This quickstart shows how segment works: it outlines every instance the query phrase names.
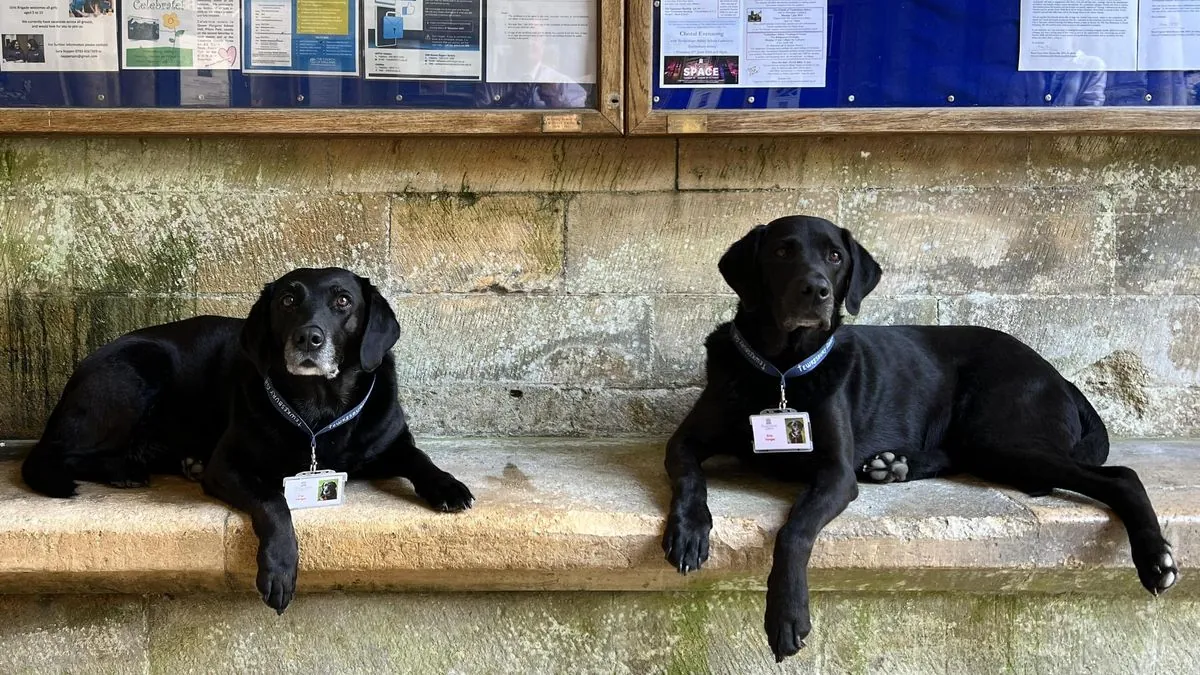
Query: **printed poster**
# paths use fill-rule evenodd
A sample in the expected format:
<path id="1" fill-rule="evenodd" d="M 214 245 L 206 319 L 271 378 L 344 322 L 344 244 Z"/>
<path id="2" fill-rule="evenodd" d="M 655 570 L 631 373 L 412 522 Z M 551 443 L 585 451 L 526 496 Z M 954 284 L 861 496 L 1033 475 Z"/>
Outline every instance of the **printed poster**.
<path id="1" fill-rule="evenodd" d="M 1021 0 L 1018 71 L 1129 71 L 1137 68 L 1138 36 L 1138 0 L 1105 0 L 1101 2 L 1079 2 L 1075 0 Z"/>
<path id="2" fill-rule="evenodd" d="M 1200 0 L 1141 0 L 1139 5 L 1137 69 L 1144 71 L 1160 70 L 1173 71 L 1200 69 Z"/>
<path id="3" fill-rule="evenodd" d="M 482 80 L 483 70 L 482 37 L 482 0 L 364 0 L 365 67 L 367 79 L 397 79 Z"/>
<path id="4" fill-rule="evenodd" d="M 664 87 L 824 87 L 827 62 L 827 0 L 661 0 L 660 28 L 661 36 L 660 85 Z"/>
<path id="5" fill-rule="evenodd" d="M 596 80 L 596 61 L 597 3 L 592 0 L 490 0 L 487 13 L 487 76 L 489 82 L 514 83 L 556 83 L 593 84 Z"/>
<path id="6" fill-rule="evenodd" d="M 185 70 L 198 69 L 227 70 L 240 68 L 240 0 L 125 0 L 121 29 L 123 39 L 122 64 L 124 69 L 166 69 Z"/>
<path id="7" fill-rule="evenodd" d="M 319 75 L 358 75 L 358 0 L 244 0 L 244 73 Z"/>
<path id="8" fill-rule="evenodd" d="M 117 25 L 117 0 L 0 0 L 0 38 L 4 47 L 0 56 L 0 70 L 34 72 L 116 72 L 119 68 Z"/>

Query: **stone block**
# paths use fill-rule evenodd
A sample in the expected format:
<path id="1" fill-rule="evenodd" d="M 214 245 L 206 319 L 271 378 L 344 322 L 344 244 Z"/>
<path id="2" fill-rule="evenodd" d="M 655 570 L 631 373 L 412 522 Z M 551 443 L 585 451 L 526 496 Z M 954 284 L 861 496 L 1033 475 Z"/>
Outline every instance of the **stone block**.
<path id="1" fill-rule="evenodd" d="M 1132 199 L 1148 190 L 1181 188 L 1192 189 L 1200 175 L 1200 143 L 1190 135 L 1130 134 L 1126 135 L 1044 135 L 1032 143 L 1027 183 L 1034 185 L 1080 187 L 1113 186 L 1120 199 Z"/>
<path id="2" fill-rule="evenodd" d="M 17 293 L 0 296 L 0 391 L 4 392 L 0 397 L 0 438 L 37 438 L 73 369 L 76 359 L 81 358 L 74 342 L 77 318 L 74 299 L 70 296 L 29 295 Z"/>
<path id="3" fill-rule="evenodd" d="M 1048 297 L 1038 298 L 975 295 L 941 301 L 939 322 L 944 325 L 977 325 L 1004 331 L 1013 335 L 1034 349 L 1069 378 L 1109 355 L 1113 306 L 1111 298 Z"/>
<path id="4" fill-rule="evenodd" d="M 463 292 L 493 290 L 501 292 L 550 290 L 560 286 L 563 268 L 563 234 L 565 203 L 562 199 L 520 194 L 491 194 L 472 199 L 454 196 L 409 194 L 392 198 L 390 223 L 391 275 L 400 290 L 412 292 Z"/>
<path id="5" fill-rule="evenodd" d="M 31 492 L 21 481 L 18 462 L 0 463 L 4 480 L 0 484 L 0 549 L 0 593 L 60 592 L 90 584 L 93 591 L 140 593 L 151 587 L 160 590 L 217 590 L 225 588 L 224 543 L 228 508 L 203 495 L 200 485 L 186 482 L 181 478 L 155 477 L 159 489 L 121 489 L 81 483 L 78 498 L 57 501 Z"/>
<path id="6" fill-rule="evenodd" d="M 661 437 L 670 435 L 689 410 L 700 391 L 695 388 L 630 389 L 615 387 L 578 388 L 520 383 L 500 384 L 445 383 L 441 384 L 401 386 L 400 398 L 415 433 L 430 436 L 552 436 L 605 438 L 626 436 Z"/>
<path id="7" fill-rule="evenodd" d="M 1127 213 L 1122 213 L 1116 217 L 1117 290 L 1124 293 L 1179 294 L 1200 294 L 1200 225 L 1195 214 L 1200 213 L 1200 193 L 1189 191 L 1148 190 L 1139 194 Z"/>
<path id="8" fill-rule="evenodd" d="M 6 673 L 105 673 L 137 675 L 149 672 L 149 655 L 147 651 L 146 604 L 140 597 L 103 595 L 50 597 L 29 595 L 0 595 L 0 611 L 6 619 L 0 626 L 0 670 Z"/>
<path id="9" fill-rule="evenodd" d="M 1105 199 L 1095 193 L 1034 190 L 979 189 L 936 193 L 912 191 L 857 191 L 843 198 L 841 225 L 851 230 L 882 265 L 884 273 L 878 292 L 887 295 L 926 293 L 941 295 L 980 291 L 1000 293 L 1109 293 L 1113 285 L 1113 221 Z"/>
<path id="10" fill-rule="evenodd" d="M 219 203 L 192 196 L 152 193 L 142 194 L 102 193 L 78 198 L 71 202 L 72 236 L 70 261 L 77 289 L 87 292 L 140 293 L 194 293 L 198 259 L 196 230 L 209 218 L 224 219 Z"/>
<path id="11" fill-rule="evenodd" d="M 61 194 L 65 192 L 81 191 L 85 188 L 87 173 L 87 141 L 82 138 L 72 138 L 59 135 L 54 137 L 9 137 L 0 142 L 0 150 L 3 154 L 3 165 L 0 169 L 0 190 L 28 195 L 41 194 Z"/>
<path id="12" fill-rule="evenodd" d="M 833 217 L 837 210 L 837 192 L 772 192 L 734 193 L 700 192 L 636 194 L 609 193 L 581 195 L 570 204 L 567 222 L 567 289 L 573 293 L 723 293 L 729 291 L 716 266 L 723 253 L 754 226 L 782 216 L 800 213 Z"/>
<path id="13" fill-rule="evenodd" d="M 1191 328 L 1200 320 L 1200 300 L 1190 295 L 1171 298 L 1052 297 L 1037 298 L 974 295 L 941 302 L 941 322 L 950 325 L 982 325 L 1011 333 L 1039 352 L 1067 375 L 1088 376 L 1087 369 L 1098 371 L 1097 375 L 1109 374 L 1126 389 L 1150 386 L 1194 386 L 1200 383 L 1200 342 Z"/>
<path id="14" fill-rule="evenodd" d="M 71 225 L 70 197 L 27 193 L 19 195 L 0 195 L 0 291 L 5 293 L 68 292 L 75 272 L 71 262 L 71 247 L 74 234 Z"/>
<path id="15" fill-rule="evenodd" d="M 386 286 L 388 226 L 386 198 L 381 195 L 332 195 L 251 197 L 216 200 L 208 207 L 197 201 L 192 203 L 197 215 L 194 222 L 197 262 L 197 290 L 202 293 L 255 293 L 266 283 L 297 267 L 341 266 Z"/>
<path id="16" fill-rule="evenodd" d="M 1013 187 L 1027 185 L 1026 172 L 1031 139 L 1014 135 L 862 135 L 824 137 L 683 138 L 679 140 L 679 189 L 686 190 L 869 188 Z"/>
<path id="17" fill-rule="evenodd" d="M 332 189 L 359 192 L 446 192 L 469 193 L 500 192 L 561 192 L 673 190 L 675 186 L 675 142 L 670 139 L 599 139 L 406 138 L 402 139 L 337 139 L 330 145 Z"/>
<path id="18" fill-rule="evenodd" d="M 70 244 L 70 261 L 77 289 L 121 293 L 251 293 L 295 267 L 343 266 L 386 283 L 388 226 L 386 198 L 374 195 L 328 195 L 306 196 L 266 195 L 193 195 L 162 193 L 106 194 L 80 198 L 71 205 L 75 224 Z"/>
<path id="19" fill-rule="evenodd" d="M 469 295 L 418 295 L 392 299 L 403 332 L 395 352 L 400 380 L 407 385 L 452 382 L 499 382 L 612 386 L 618 387 L 646 383 L 651 365 L 649 302 L 644 298 Z"/>
<path id="20" fill-rule="evenodd" d="M 216 192 L 303 192 L 327 190 L 330 182 L 329 155 L 326 140 L 310 138 L 299 144 L 295 140 L 247 137 L 229 138 L 114 138 L 88 138 L 88 188 L 94 192 L 178 192 L 192 194 Z"/>

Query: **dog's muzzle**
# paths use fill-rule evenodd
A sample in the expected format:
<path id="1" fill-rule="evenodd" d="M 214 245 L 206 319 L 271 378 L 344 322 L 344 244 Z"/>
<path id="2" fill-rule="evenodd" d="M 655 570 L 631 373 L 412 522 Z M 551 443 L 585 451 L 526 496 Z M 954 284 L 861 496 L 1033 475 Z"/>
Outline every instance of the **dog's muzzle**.
<path id="1" fill-rule="evenodd" d="M 295 331 L 285 349 L 284 357 L 286 369 L 290 374 L 300 376 L 321 376 L 331 380 L 339 374 L 339 361 L 333 342 L 327 338 L 323 330 L 316 326 L 305 326 Z"/>

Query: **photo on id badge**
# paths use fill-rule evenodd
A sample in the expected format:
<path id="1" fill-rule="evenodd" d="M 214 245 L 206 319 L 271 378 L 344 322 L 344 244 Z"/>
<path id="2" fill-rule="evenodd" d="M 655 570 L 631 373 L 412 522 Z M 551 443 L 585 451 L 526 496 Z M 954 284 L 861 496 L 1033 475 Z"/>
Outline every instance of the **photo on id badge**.
<path id="1" fill-rule="evenodd" d="M 750 418 L 753 435 L 753 450 L 757 453 L 784 452 L 807 452 L 813 449 L 809 417 L 807 413 L 788 410 L 772 410 L 763 412 Z"/>
<path id="2" fill-rule="evenodd" d="M 338 481 L 335 479 L 320 480 L 318 485 L 317 498 L 318 501 L 326 501 L 337 500 L 338 496 Z"/>

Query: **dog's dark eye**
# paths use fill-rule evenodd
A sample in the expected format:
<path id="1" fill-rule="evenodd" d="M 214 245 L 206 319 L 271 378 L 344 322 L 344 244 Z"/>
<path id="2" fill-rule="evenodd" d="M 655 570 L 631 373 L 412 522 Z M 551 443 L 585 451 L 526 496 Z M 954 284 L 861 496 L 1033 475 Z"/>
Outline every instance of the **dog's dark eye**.
<path id="1" fill-rule="evenodd" d="M 344 309 L 350 306 L 351 302 L 351 298 L 346 294 L 341 294 L 336 298 L 335 303 L 338 308 Z"/>
<path id="2" fill-rule="evenodd" d="M 284 307 L 290 307 L 294 306 L 295 302 L 295 297 L 290 294 L 284 294 L 280 300 L 280 304 Z"/>
<path id="3" fill-rule="evenodd" d="M 829 252 L 827 257 L 829 262 L 836 265 L 842 263 L 842 255 L 839 251 L 833 250 Z"/>
<path id="4" fill-rule="evenodd" d="M 789 256 L 790 251 L 789 247 L 785 246 L 781 246 L 775 250 L 775 255 L 781 258 Z"/>

